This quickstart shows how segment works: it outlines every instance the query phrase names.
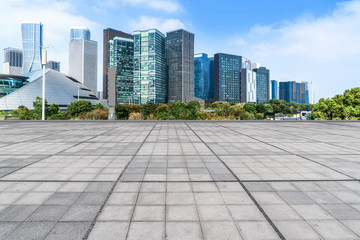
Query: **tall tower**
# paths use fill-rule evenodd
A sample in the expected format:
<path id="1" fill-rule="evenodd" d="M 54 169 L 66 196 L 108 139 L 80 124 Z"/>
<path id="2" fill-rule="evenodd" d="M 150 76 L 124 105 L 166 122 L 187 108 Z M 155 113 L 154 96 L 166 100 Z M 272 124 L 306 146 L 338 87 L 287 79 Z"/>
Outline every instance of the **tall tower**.
<path id="1" fill-rule="evenodd" d="M 91 34 L 89 29 L 83 26 L 75 26 L 70 28 L 70 42 L 71 42 L 82 39 L 89 40 L 90 40 L 90 38 Z"/>
<path id="2" fill-rule="evenodd" d="M 159 31 L 155 29 L 149 29 L 151 30 L 137 31 L 134 32 L 134 104 L 145 104 L 150 101 L 156 103 L 166 103 L 166 69 L 165 46 L 165 36 Z"/>
<path id="3" fill-rule="evenodd" d="M 256 72 L 256 102 L 259 103 L 265 103 L 269 102 L 270 98 L 270 70 L 265 67 L 260 67 L 255 69 L 252 71 Z"/>
<path id="4" fill-rule="evenodd" d="M 7 48 L 5 49 L 4 50 L 4 55 L 3 72 L 4 74 L 17 75 L 21 75 L 22 73 L 23 55 L 22 50 L 13 48 Z"/>
<path id="5" fill-rule="evenodd" d="M 133 39 L 133 36 L 124 32 L 116 30 L 109 28 L 103 30 L 103 99 L 108 99 L 108 90 L 109 92 L 108 85 L 108 71 L 109 55 L 108 53 L 109 47 L 108 45 L 110 40 L 112 40 L 116 37 L 119 37 L 129 39 Z"/>
<path id="6" fill-rule="evenodd" d="M 97 93 L 97 41 L 87 40 L 83 38 L 69 43 L 69 76 L 70 76 L 82 83 L 90 89 L 93 93 Z"/>
<path id="7" fill-rule="evenodd" d="M 23 73 L 31 72 L 36 71 L 42 69 L 42 59 L 41 61 L 42 56 L 43 36 L 43 25 L 39 22 L 23 22 L 21 25 L 22 34 L 23 52 Z"/>
<path id="8" fill-rule="evenodd" d="M 168 74 L 168 102 L 175 102 L 179 101 L 188 103 L 192 100 L 195 100 L 194 87 L 194 34 L 188 32 L 182 29 L 167 33 L 166 44 L 166 51 Z"/>

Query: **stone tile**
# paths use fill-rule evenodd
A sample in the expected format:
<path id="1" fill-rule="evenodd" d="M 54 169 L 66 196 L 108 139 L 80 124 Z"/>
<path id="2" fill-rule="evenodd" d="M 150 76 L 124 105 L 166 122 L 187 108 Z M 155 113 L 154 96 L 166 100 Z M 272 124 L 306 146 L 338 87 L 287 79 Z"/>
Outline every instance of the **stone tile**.
<path id="1" fill-rule="evenodd" d="M 334 220 L 313 220 L 309 222 L 312 227 L 325 239 L 357 239 L 358 237 L 350 230 L 338 221 Z"/>
<path id="2" fill-rule="evenodd" d="M 151 240 L 155 240 L 164 239 L 165 235 L 165 223 L 163 222 L 132 222 L 130 226 L 129 232 L 127 240 L 145 240 L 143 239 Z"/>
<path id="3" fill-rule="evenodd" d="M 270 218 L 270 219 L 275 220 L 299 220 L 302 218 L 288 205 L 263 205 L 262 207 L 263 209 Z"/>
<path id="4" fill-rule="evenodd" d="M 40 206 L 36 205 L 12 205 L 0 212 L 0 221 L 21 221 L 19 222 L 24 221 Z"/>
<path id="5" fill-rule="evenodd" d="M 71 221 L 75 222 L 77 221 L 88 222 L 93 221 L 94 218 L 95 220 L 95 217 L 100 208 L 100 206 L 96 205 L 91 206 L 83 205 L 72 205 L 62 217 L 60 221 Z"/>
<path id="6" fill-rule="evenodd" d="M 152 205 L 157 204 L 161 205 L 165 204 L 165 193 L 140 193 L 138 199 L 137 204 L 144 205 Z"/>
<path id="7" fill-rule="evenodd" d="M 48 199 L 44 202 L 44 205 L 72 205 L 80 195 L 80 193 L 68 192 L 56 192 Z"/>
<path id="8" fill-rule="evenodd" d="M 353 208 L 345 204 L 324 204 L 320 206 L 322 207 L 333 216 L 337 219 L 342 220 L 360 220 L 360 212 L 359 212 Z"/>
<path id="9" fill-rule="evenodd" d="M 78 198 L 75 203 L 75 204 L 82 205 L 102 205 L 105 200 L 106 196 L 106 194 L 100 193 L 82 193 Z"/>
<path id="10" fill-rule="evenodd" d="M 303 221 L 274 221 L 274 225 L 275 224 L 286 239 L 302 240 L 317 239 L 317 240 L 322 238 L 308 225 L 308 224 Z"/>
<path id="11" fill-rule="evenodd" d="M 166 235 L 168 240 L 181 240 L 185 239 L 190 240 L 203 240 L 200 224 L 196 222 L 197 223 L 191 222 L 167 222 L 166 225 Z"/>
<path id="12" fill-rule="evenodd" d="M 60 220 L 67 210 L 68 210 L 69 206 L 63 205 L 44 205 L 39 207 L 36 211 L 31 214 L 27 220 L 28 221 L 48 222 L 56 222 Z"/>
<path id="13" fill-rule="evenodd" d="M 247 240 L 271 240 L 280 239 L 268 222 L 264 221 L 238 221 L 237 224 L 240 230 L 241 235 Z"/>
<path id="14" fill-rule="evenodd" d="M 137 202 L 136 201 L 138 194 L 136 193 L 112 193 L 109 198 L 107 204 L 112 205 L 133 205 Z"/>
<path id="15" fill-rule="evenodd" d="M 60 222 L 55 225 L 55 226 L 47 236 L 44 240 L 76 240 L 84 238 L 86 233 L 89 228 L 91 224 L 91 222 Z"/>
<path id="16" fill-rule="evenodd" d="M 204 237 L 204 239 L 208 240 L 229 239 L 238 240 L 242 240 L 242 239 L 238 230 L 236 226 L 233 222 L 202 222 L 201 224 L 203 229 Z"/>
<path id="17" fill-rule="evenodd" d="M 331 215 L 318 205 L 292 205 L 292 207 L 300 216 L 306 220 L 330 220 L 334 219 Z"/>
<path id="18" fill-rule="evenodd" d="M 12 240 L 35 240 L 44 239 L 45 237 L 55 225 L 57 223 L 53 222 L 24 222 L 9 235 L 7 239 Z"/>
<path id="19" fill-rule="evenodd" d="M 132 221 L 135 221 L 152 222 L 154 221 L 161 222 L 165 221 L 165 206 L 139 206 L 139 205 L 135 207 L 135 210 L 134 215 Z"/>
<path id="20" fill-rule="evenodd" d="M 131 206 L 105 206 L 98 218 L 99 221 L 129 221 L 131 217 L 133 207 Z"/>
<path id="21" fill-rule="evenodd" d="M 312 204 L 314 203 L 308 196 L 301 192 L 278 192 L 278 193 L 287 203 L 292 204 Z"/>
<path id="22" fill-rule="evenodd" d="M 202 221 L 230 221 L 232 220 L 230 215 L 227 209 L 224 205 L 199 205 L 198 208 L 199 213 L 201 222 Z"/>
<path id="23" fill-rule="evenodd" d="M 239 221 L 243 221 L 247 220 L 251 221 L 258 220 L 262 220 L 265 218 L 264 217 L 257 207 L 254 205 L 228 205 L 228 208 L 234 220 Z"/>
<path id="24" fill-rule="evenodd" d="M 44 203 L 53 193 L 32 192 L 31 192 L 21 197 L 15 204 L 20 205 L 40 205 Z"/>
<path id="25" fill-rule="evenodd" d="M 168 206 L 167 209 L 167 218 L 166 216 L 167 221 L 173 221 L 177 222 L 184 221 L 199 221 L 199 220 L 196 208 L 194 205 L 187 206 L 183 206 L 179 205 L 181 206 Z"/>
<path id="26" fill-rule="evenodd" d="M 197 204 L 203 204 L 201 205 L 210 204 L 224 204 L 224 202 L 220 194 L 221 193 L 217 193 L 213 192 L 215 193 L 194 193 L 194 196 Z"/>
<path id="27" fill-rule="evenodd" d="M 0 222 L 0 239 L 6 239 L 6 237 L 12 233 L 21 223 L 17 222 Z"/>
<path id="28" fill-rule="evenodd" d="M 111 240 L 125 240 L 129 225 L 129 223 L 123 222 L 97 222 L 94 227 L 89 236 L 88 240 L 104 240 L 102 239 Z"/>

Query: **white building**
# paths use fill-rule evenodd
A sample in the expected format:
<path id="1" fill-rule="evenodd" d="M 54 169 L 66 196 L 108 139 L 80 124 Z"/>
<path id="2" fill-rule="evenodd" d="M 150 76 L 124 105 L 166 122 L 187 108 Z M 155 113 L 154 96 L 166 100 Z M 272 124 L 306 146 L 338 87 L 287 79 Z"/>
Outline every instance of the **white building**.
<path id="1" fill-rule="evenodd" d="M 72 77 L 82 83 L 90 89 L 93 93 L 97 93 L 97 42 L 90 40 L 80 39 L 69 43 L 69 71 L 68 76 Z"/>
<path id="2" fill-rule="evenodd" d="M 8 48 L 4 49 L 4 57 L 3 70 L 3 74 L 16 75 L 21 75 L 22 73 L 23 58 L 23 54 L 22 50 L 13 48 Z"/>
<path id="3" fill-rule="evenodd" d="M 245 68 L 241 70 L 241 87 L 240 85 L 241 92 L 241 103 L 250 102 L 256 103 L 256 72 L 253 71 L 246 68 Z"/>

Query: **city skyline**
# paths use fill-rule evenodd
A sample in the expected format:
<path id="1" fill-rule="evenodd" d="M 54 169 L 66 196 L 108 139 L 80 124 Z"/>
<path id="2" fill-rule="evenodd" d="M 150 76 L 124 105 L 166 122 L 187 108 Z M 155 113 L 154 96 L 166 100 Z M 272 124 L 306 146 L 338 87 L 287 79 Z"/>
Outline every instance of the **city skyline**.
<path id="1" fill-rule="evenodd" d="M 210 3 L 204 6 L 204 2 L 153 0 L 146 3 L 142 1 L 107 1 L 101 6 L 99 1 L 90 1 L 86 4 L 81 0 L 74 2 L 49 0 L 43 14 L 35 14 L 31 12 L 10 17 L 13 21 L 5 27 L 0 44 L 2 48 L 12 47 L 21 48 L 20 22 L 28 20 L 40 20 L 44 25 L 44 42 L 54 47 L 49 50 L 49 59 L 62 62 L 62 72 L 67 72 L 68 66 L 67 61 L 68 57 L 66 41 L 69 37 L 68 29 L 75 25 L 83 25 L 89 28 L 95 41 L 102 45 L 102 30 L 109 27 L 133 34 L 133 30 L 156 28 L 165 34 L 168 31 L 182 28 L 195 34 L 195 53 L 207 53 L 210 57 L 215 53 L 221 52 L 244 56 L 255 62 L 259 62 L 271 70 L 271 78 L 281 81 L 307 81 L 313 83 L 313 88 L 316 93 L 316 99 L 323 97 L 330 97 L 348 88 L 356 87 L 358 83 L 356 77 L 360 70 L 354 67 L 360 62 L 354 56 L 359 55 L 360 49 L 347 47 L 355 44 L 357 40 L 357 34 L 352 34 L 360 23 L 360 1 L 325 1 L 321 0 L 311 4 L 307 0 L 296 3 L 287 3 L 283 1 L 272 2 L 260 1 L 256 8 L 244 2 L 229 1 L 218 7 L 219 12 L 223 12 L 227 7 L 229 15 L 220 14 L 211 18 L 203 19 L 204 14 L 197 14 L 196 10 L 200 5 L 205 12 L 215 8 L 215 4 Z M 14 14 L 15 9 L 20 12 L 32 9 L 31 3 L 18 4 L 22 1 L 13 1 L 9 3 L 4 3 L 4 9 L 7 14 Z M 102 57 L 102 49 L 98 50 L 98 89 L 102 90 Z M 331 35 L 328 24 L 332 25 L 338 31 L 340 25 L 348 28 L 340 28 L 343 37 L 339 40 L 338 34 Z M 345 76 L 336 67 L 339 61 L 347 61 Z M 115 12 L 119 15 L 125 11 L 128 21 L 114 21 Z M 234 11 L 239 11 L 233 18 L 237 24 L 231 23 L 231 16 Z M 226 24 L 220 29 L 219 25 L 220 16 Z M 275 8 L 280 5 L 288 11 L 281 11 Z M 62 18 L 61 27 L 55 18 Z M 27 1 L 42 4 L 39 0 Z M 268 14 L 254 14 L 263 13 L 269 8 Z M 246 21 L 238 21 L 239 18 L 246 18 Z M 274 43 L 284 44 L 282 48 Z M 324 36 L 328 38 L 319 42 Z M 321 88 L 325 83 L 327 88 Z M 352 36 L 348 37 L 348 31 Z"/>

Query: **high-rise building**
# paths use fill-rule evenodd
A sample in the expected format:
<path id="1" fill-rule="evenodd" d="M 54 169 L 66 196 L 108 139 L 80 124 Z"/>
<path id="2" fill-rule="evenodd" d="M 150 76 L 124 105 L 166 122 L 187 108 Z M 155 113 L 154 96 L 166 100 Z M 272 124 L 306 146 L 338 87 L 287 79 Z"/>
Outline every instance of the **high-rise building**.
<path id="1" fill-rule="evenodd" d="M 206 100 L 211 98 L 210 97 L 210 89 L 211 85 L 210 80 L 210 59 L 209 59 L 207 54 L 203 53 L 199 53 L 201 54 L 195 54 L 194 59 L 194 85 L 195 97 Z"/>
<path id="2" fill-rule="evenodd" d="M 83 26 L 75 26 L 70 28 L 70 42 L 73 42 L 81 39 L 90 40 L 90 38 L 91 34 L 89 29 Z"/>
<path id="3" fill-rule="evenodd" d="M 307 95 L 306 87 L 306 83 L 305 82 L 299 83 L 294 82 L 296 81 L 290 81 L 286 82 L 280 82 L 279 85 L 279 99 L 288 102 L 305 103 L 309 103 Z"/>
<path id="4" fill-rule="evenodd" d="M 254 69 L 252 70 L 257 69 L 261 67 L 261 64 L 260 63 L 252 62 L 251 65 L 251 69 Z"/>
<path id="5" fill-rule="evenodd" d="M 145 104 L 150 101 L 156 103 L 165 103 L 166 101 L 167 84 L 166 77 L 166 68 L 165 45 L 165 36 L 159 31 L 155 29 L 149 29 L 151 30 L 137 31 L 134 32 L 134 104 Z"/>
<path id="6" fill-rule="evenodd" d="M 188 103 L 192 100 L 195 100 L 194 87 L 194 34 L 188 32 L 182 29 L 181 29 L 170 32 L 167 33 L 166 42 L 166 54 L 168 74 L 168 102 L 175 102 L 179 101 Z"/>
<path id="7" fill-rule="evenodd" d="M 257 87 L 256 82 L 257 84 L 256 72 L 252 71 L 247 68 L 243 68 L 241 71 L 241 83 L 240 87 L 241 91 L 241 102 L 244 103 L 249 102 L 256 103 L 257 97 L 257 90 L 256 92 Z"/>
<path id="8" fill-rule="evenodd" d="M 103 99 L 108 99 L 108 66 L 109 60 L 108 49 L 108 45 L 109 41 L 114 39 L 115 37 L 119 37 L 129 39 L 133 39 L 133 36 L 124 32 L 116 30 L 109 28 L 103 30 Z"/>
<path id="9" fill-rule="evenodd" d="M 73 42 L 70 42 L 69 47 L 69 76 L 72 77 L 87 86 L 93 93 L 97 93 L 97 42 L 90 40 L 81 39 Z"/>
<path id="10" fill-rule="evenodd" d="M 271 99 L 279 99 L 279 94 L 278 81 L 274 80 L 271 80 Z"/>
<path id="11" fill-rule="evenodd" d="M 49 68 L 54 70 L 60 72 L 60 62 L 56 61 L 48 61 L 46 65 L 46 68 Z"/>
<path id="12" fill-rule="evenodd" d="M 116 68 L 116 104 L 133 104 L 133 98 L 134 82 L 133 78 L 134 66 L 134 42 L 132 39 L 117 37 L 113 38 L 115 39 L 109 41 L 109 48 L 108 52 L 109 56 L 109 60 L 108 67 L 112 67 Z"/>
<path id="13" fill-rule="evenodd" d="M 22 73 L 23 55 L 22 50 L 13 48 L 7 48 L 5 49 L 4 50 L 4 57 L 3 70 L 3 74 L 17 75 L 21 75 Z"/>
<path id="14" fill-rule="evenodd" d="M 240 89 L 241 85 L 241 69 L 245 68 L 251 71 L 251 62 L 247 59 L 241 56 L 231 55 L 229 54 L 219 53 L 214 55 L 214 101 L 223 101 L 237 103 L 241 103 L 241 93 Z"/>
<path id="15" fill-rule="evenodd" d="M 270 70 L 269 70 L 265 67 L 261 67 L 253 70 L 255 73 L 256 71 L 256 96 L 257 100 L 255 101 L 258 103 L 265 103 L 269 102 L 270 98 Z"/>
<path id="16" fill-rule="evenodd" d="M 21 26 L 22 32 L 23 54 L 23 73 L 26 73 L 36 71 L 42 68 L 42 57 L 43 35 L 43 25 L 39 22 L 23 22 Z"/>
<path id="17" fill-rule="evenodd" d="M 214 57 L 210 57 L 212 58 L 209 58 L 209 62 L 210 66 L 209 75 L 210 79 L 209 86 L 209 94 L 208 98 L 210 101 L 211 103 L 214 99 Z"/>

